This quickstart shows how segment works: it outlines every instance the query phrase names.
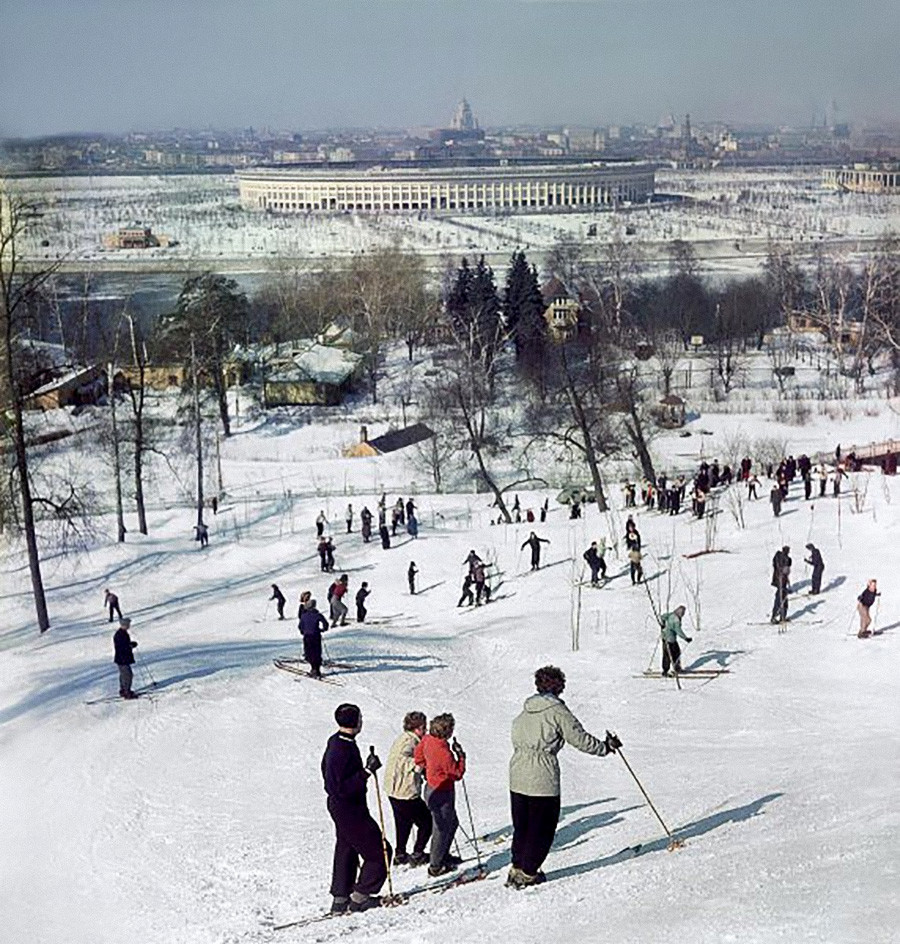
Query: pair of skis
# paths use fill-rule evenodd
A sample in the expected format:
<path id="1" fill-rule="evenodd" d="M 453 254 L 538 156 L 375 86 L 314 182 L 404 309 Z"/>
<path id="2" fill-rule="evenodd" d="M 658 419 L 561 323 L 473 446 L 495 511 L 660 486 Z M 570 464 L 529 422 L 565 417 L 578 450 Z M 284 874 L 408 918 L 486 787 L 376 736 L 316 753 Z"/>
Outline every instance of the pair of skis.
<path id="1" fill-rule="evenodd" d="M 302 668 L 303 663 L 298 659 L 276 659 L 272 661 L 276 667 L 292 674 L 328 684 L 342 686 L 344 683 L 330 675 L 324 675 L 314 676 L 309 669 Z M 330 662 L 323 662 L 323 667 L 352 671 L 358 667 L 346 663 Z"/>

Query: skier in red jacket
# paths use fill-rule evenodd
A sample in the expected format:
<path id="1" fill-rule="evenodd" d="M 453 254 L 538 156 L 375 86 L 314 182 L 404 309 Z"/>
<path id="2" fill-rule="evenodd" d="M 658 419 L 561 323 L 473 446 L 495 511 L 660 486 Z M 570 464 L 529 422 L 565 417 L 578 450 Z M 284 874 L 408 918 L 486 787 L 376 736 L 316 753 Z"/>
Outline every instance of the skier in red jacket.
<path id="1" fill-rule="evenodd" d="M 452 750 L 448 742 L 454 731 L 455 721 L 451 713 L 434 716 L 429 727 L 429 734 L 425 735 L 416 747 L 414 753 L 414 760 L 417 766 L 424 768 L 426 783 L 424 794 L 425 801 L 432 815 L 433 825 L 430 853 L 429 875 L 435 877 L 456 869 L 462 860 L 448 853 L 459 823 L 455 808 L 455 782 L 462 779 L 466 768 L 464 751 L 457 743 Z"/>

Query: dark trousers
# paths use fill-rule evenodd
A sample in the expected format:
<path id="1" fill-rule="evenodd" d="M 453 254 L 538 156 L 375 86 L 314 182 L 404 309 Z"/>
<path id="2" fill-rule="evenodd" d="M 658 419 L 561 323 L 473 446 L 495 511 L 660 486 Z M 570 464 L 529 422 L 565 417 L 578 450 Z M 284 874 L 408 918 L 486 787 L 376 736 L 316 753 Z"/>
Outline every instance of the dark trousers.
<path id="1" fill-rule="evenodd" d="M 277 610 L 279 619 L 284 619 L 284 614 L 285 598 L 277 599 Z"/>
<path id="2" fill-rule="evenodd" d="M 322 537 L 324 532 L 324 523 L 320 522 L 316 522 L 317 537 Z"/>
<path id="3" fill-rule="evenodd" d="M 490 590 L 484 582 L 475 582 L 475 592 L 476 590 L 475 599 L 476 605 L 480 604 L 483 596 L 486 603 L 490 601 Z"/>
<path id="4" fill-rule="evenodd" d="M 671 665 L 674 665 L 676 672 L 682 672 L 680 661 L 681 652 L 680 647 L 677 641 L 669 642 L 663 640 L 662 649 L 662 669 L 663 673 L 668 673 Z"/>
<path id="5" fill-rule="evenodd" d="M 771 619 L 774 622 L 785 622 L 787 618 L 788 598 L 788 586 L 778 586 L 775 591 Z"/>
<path id="6" fill-rule="evenodd" d="M 821 589 L 821 585 L 824 567 L 820 568 L 813 568 L 811 582 L 811 591 L 814 595 L 820 593 Z"/>
<path id="7" fill-rule="evenodd" d="M 114 620 L 114 613 L 118 615 L 119 619 L 122 619 L 122 613 L 119 605 L 117 601 L 109 603 L 109 621 L 111 624 Z"/>
<path id="8" fill-rule="evenodd" d="M 812 487 L 812 483 L 811 479 L 805 478 L 804 481 L 804 491 L 805 499 L 809 500 L 811 496 Z"/>
<path id="9" fill-rule="evenodd" d="M 820 482 L 819 497 L 824 497 L 826 492 L 827 478 L 820 478 Z"/>
<path id="10" fill-rule="evenodd" d="M 425 794 L 425 801 L 432 817 L 433 825 L 433 833 L 431 838 L 430 857 L 430 866 L 435 869 L 441 866 L 449 851 L 459 823 L 455 808 L 455 792 L 452 786 L 448 789 L 436 790 L 426 787 Z"/>
<path id="11" fill-rule="evenodd" d="M 367 612 L 366 607 L 362 604 L 358 603 L 357 606 L 356 622 L 364 622 Z"/>
<path id="12" fill-rule="evenodd" d="M 316 674 L 320 673 L 322 658 L 322 641 L 320 633 L 314 633 L 303 636 L 304 656 L 306 660 L 310 665 L 311 673 Z"/>
<path id="13" fill-rule="evenodd" d="M 643 571 L 641 562 L 632 562 L 630 564 L 630 576 L 632 584 L 635 584 L 639 582 L 643 579 Z"/>
<path id="14" fill-rule="evenodd" d="M 513 828 L 512 849 L 512 865 L 530 875 L 536 875 L 548 854 L 554 839 L 560 812 L 560 796 L 528 796 L 511 791 L 510 796 Z"/>
<path id="15" fill-rule="evenodd" d="M 531 560 L 531 569 L 535 570 L 539 569 L 540 563 L 540 552 L 532 551 Z"/>
<path id="16" fill-rule="evenodd" d="M 122 665 L 118 665 L 120 688 L 120 695 L 131 694 L 133 679 L 133 671 L 130 665 Z"/>
<path id="17" fill-rule="evenodd" d="M 331 894 L 337 898 L 348 898 L 353 891 L 366 895 L 374 895 L 379 892 L 387 876 L 382 838 L 379 827 L 364 805 L 344 803 L 329 796 L 327 803 L 328 810 L 335 825 L 336 832 L 331 889 Z M 392 855 L 388 844 L 388 859 Z M 358 868 L 362 857 L 362 869 Z"/>
<path id="18" fill-rule="evenodd" d="M 417 831 L 412 853 L 422 853 L 432 834 L 432 815 L 423 800 L 419 797 L 408 799 L 400 799 L 393 797 L 389 797 L 394 817 L 396 834 L 396 853 L 405 854 L 407 845 L 413 826 L 417 826 Z"/>

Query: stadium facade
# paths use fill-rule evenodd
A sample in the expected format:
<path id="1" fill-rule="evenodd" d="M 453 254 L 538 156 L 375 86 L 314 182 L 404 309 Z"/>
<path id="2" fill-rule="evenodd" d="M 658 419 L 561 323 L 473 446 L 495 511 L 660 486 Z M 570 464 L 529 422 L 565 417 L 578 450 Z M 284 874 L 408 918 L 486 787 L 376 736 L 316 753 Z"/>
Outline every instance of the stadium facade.
<path id="1" fill-rule="evenodd" d="M 625 203 L 642 203 L 654 196 L 655 168 L 652 164 L 561 163 L 497 164 L 449 167 L 425 163 L 402 166 L 302 166 L 288 168 L 264 167 L 237 171 L 241 203 L 248 210 L 282 213 L 334 212 L 400 212 L 469 213 L 579 211 L 608 208 Z"/>

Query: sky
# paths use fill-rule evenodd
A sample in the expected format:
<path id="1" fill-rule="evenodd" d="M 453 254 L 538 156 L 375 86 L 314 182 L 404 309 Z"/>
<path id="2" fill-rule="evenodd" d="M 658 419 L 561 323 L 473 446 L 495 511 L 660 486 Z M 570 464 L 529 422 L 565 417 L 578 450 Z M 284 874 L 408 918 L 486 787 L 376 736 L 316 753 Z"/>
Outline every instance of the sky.
<path id="1" fill-rule="evenodd" d="M 4 51 L 0 57 L 0 136 L 33 136 L 66 132 L 249 127 L 297 130 L 345 127 L 410 127 L 447 125 L 456 102 L 466 96 L 481 125 L 599 125 L 657 121 L 665 115 L 690 113 L 696 121 L 808 124 L 836 102 L 838 119 L 862 122 L 900 119 L 900 4 L 895 0 L 1 0 Z"/>

